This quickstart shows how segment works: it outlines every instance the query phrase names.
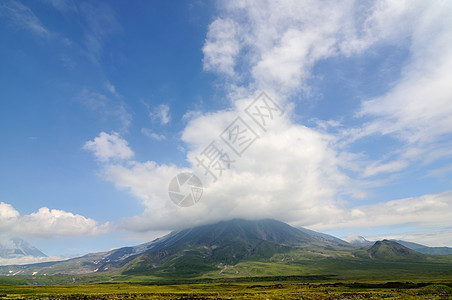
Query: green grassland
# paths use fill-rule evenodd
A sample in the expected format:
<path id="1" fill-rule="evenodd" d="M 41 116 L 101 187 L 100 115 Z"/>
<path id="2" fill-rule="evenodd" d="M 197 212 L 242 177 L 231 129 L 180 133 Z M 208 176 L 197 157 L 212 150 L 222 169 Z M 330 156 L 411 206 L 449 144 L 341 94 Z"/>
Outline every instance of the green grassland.
<path id="1" fill-rule="evenodd" d="M 300 280 L 280 281 L 226 282 L 162 285 L 153 285 L 152 286 L 127 284 L 65 285 L 41 286 L 22 286 L 0 285 L 0 295 L 4 298 L 64 299 L 380 299 L 384 298 L 389 299 L 452 299 L 452 284 L 404 283 L 394 282 L 366 284 L 352 283 L 311 283 Z"/>
<path id="2" fill-rule="evenodd" d="M 452 299 L 452 264 L 449 263 L 450 257 L 438 257 L 434 259 L 398 261 L 383 261 L 359 258 L 359 252 L 354 254 L 344 253 L 334 257 L 325 252 L 321 254 L 305 251 L 288 252 L 276 254 L 269 259 L 245 261 L 229 265 L 225 264 L 217 265 L 215 271 L 207 271 L 197 268 L 198 261 L 192 261 L 193 272 L 182 271 L 169 274 L 156 272 L 152 275 L 139 275 L 125 274 L 119 271 L 96 273 L 81 275 L 28 276 L 0 276 L 0 298 L 69 299 L 383 299 Z M 188 274 L 200 274 L 197 276 L 185 276 Z"/>
<path id="3" fill-rule="evenodd" d="M 439 261 L 403 262 L 393 261 L 359 260 L 345 256 L 340 258 L 327 256 L 311 257 L 312 253 L 289 252 L 275 255 L 269 260 L 240 262 L 234 265 L 221 265 L 215 270 L 195 277 L 150 275 L 131 275 L 123 274 L 119 271 L 79 275 L 31 276 L 0 277 L 0 299 L 4 298 L 67 299 L 239 299 L 411 299 L 452 299 L 452 264 L 440 262 L 449 259 L 444 257 L 438 258 Z"/>

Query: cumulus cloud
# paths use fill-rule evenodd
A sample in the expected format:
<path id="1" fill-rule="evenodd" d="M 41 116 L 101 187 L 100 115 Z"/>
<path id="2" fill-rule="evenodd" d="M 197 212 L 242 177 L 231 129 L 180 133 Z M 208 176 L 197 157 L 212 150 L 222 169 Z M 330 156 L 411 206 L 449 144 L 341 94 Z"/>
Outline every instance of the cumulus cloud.
<path id="1" fill-rule="evenodd" d="M 114 132 L 110 134 L 103 132 L 101 132 L 98 137 L 95 138 L 91 141 L 86 142 L 83 149 L 93 152 L 97 159 L 103 162 L 111 160 L 121 160 L 131 158 L 134 154 L 132 150 L 128 147 L 128 143 L 123 139 L 122 139 L 118 133 Z"/>
<path id="2" fill-rule="evenodd" d="M 0 226 L 0 230 L 4 231 L 5 230 L 15 223 L 15 222 L 19 216 L 19 212 L 17 210 L 16 211 L 12 205 L 2 202 L 0 202 L 0 221 L 1 219 Z"/>
<path id="3" fill-rule="evenodd" d="M 219 18 L 210 24 L 206 42 L 203 48 L 204 56 L 203 65 L 205 70 L 214 71 L 230 75 L 234 75 L 235 61 L 240 49 L 239 41 L 237 41 L 237 37 L 238 27 L 236 23 L 231 20 L 226 20 Z"/>
<path id="4" fill-rule="evenodd" d="M 203 116 L 191 121 L 185 129 L 183 135 L 190 149 L 188 158 L 194 169 L 179 168 L 173 165 L 159 164 L 155 162 L 142 162 L 130 161 L 126 164 L 106 164 L 104 172 L 105 179 L 113 182 L 120 189 L 127 189 L 142 202 L 146 209 L 143 215 L 123 220 L 120 227 L 125 230 L 137 232 L 152 230 L 170 230 L 235 218 L 276 218 L 287 222 L 295 226 L 306 226 L 319 230 L 329 230 L 343 228 L 365 228 L 383 226 L 445 226 L 450 222 L 452 207 L 452 191 L 426 195 L 368 205 L 355 205 L 342 201 L 341 196 L 346 195 L 359 198 L 366 188 L 362 181 L 356 181 L 341 170 L 347 159 L 342 157 L 330 146 L 336 138 L 301 125 L 292 124 L 285 118 L 275 122 L 271 130 L 264 134 L 240 157 L 234 156 L 231 150 L 219 140 L 218 136 L 235 115 L 229 111 Z M 168 193 L 168 185 L 171 179 L 180 172 L 194 172 L 203 181 L 204 191 L 201 201 L 194 206 L 182 208 L 171 202 Z M 213 139 L 223 151 L 228 151 L 231 158 L 235 160 L 230 169 L 225 170 L 216 182 L 198 165 L 196 158 L 202 157 L 201 153 Z M 399 168 L 384 165 L 372 173 L 387 172 L 391 168 Z M 201 128 L 209 128 L 204 134 L 200 134 Z"/>
<path id="5" fill-rule="evenodd" d="M 55 209 L 50 209 L 46 207 L 42 207 L 36 212 L 26 215 L 22 215 L 11 205 L 0 201 L 0 229 L 2 233 L 7 233 L 11 235 L 37 237 L 46 238 L 58 236 L 96 235 L 106 233 L 110 227 L 110 223 L 99 224 L 95 220 L 76 214 Z"/>
<path id="6" fill-rule="evenodd" d="M 341 194 L 362 194 L 361 188 L 339 169 L 345 161 L 335 150 L 328 146 L 336 140 L 333 136 L 325 134 L 301 125 L 292 124 L 288 118 L 284 116 L 274 119 L 270 128 L 265 133 L 250 117 L 243 114 L 242 108 L 250 104 L 253 98 L 237 101 L 237 110 L 219 111 L 192 119 L 184 130 L 182 136 L 189 149 L 188 158 L 193 170 L 150 161 L 146 162 L 129 161 L 124 164 L 108 163 L 104 165 L 103 175 L 106 179 L 115 183 L 118 188 L 126 189 L 142 201 L 146 209 L 143 215 L 123 220 L 122 228 L 133 231 L 160 230 L 167 230 L 238 217 L 251 218 L 275 218 L 301 225 L 314 224 L 319 218 L 336 215 L 340 210 L 336 202 Z M 168 195 L 168 184 L 179 172 L 194 171 L 204 183 L 203 200 L 193 207 L 181 208 L 172 203 Z M 257 140 L 239 157 L 218 137 L 237 116 L 241 115 L 243 119 L 258 135 Z M 215 141 L 222 150 L 227 152 L 233 162 L 229 169 L 218 175 L 216 183 L 196 161 L 211 141 Z"/>

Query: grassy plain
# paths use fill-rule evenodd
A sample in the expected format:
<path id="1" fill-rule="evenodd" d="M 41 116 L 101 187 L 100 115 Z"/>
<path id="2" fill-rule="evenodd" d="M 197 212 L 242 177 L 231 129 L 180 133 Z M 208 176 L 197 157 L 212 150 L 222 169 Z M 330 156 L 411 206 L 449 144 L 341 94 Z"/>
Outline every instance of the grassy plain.
<path id="1" fill-rule="evenodd" d="M 118 284 L 72 285 L 27 286 L 0 285 L 0 295 L 4 298 L 12 299 L 17 298 L 52 299 L 383 299 L 452 299 L 452 283 L 411 283 L 407 282 L 367 283 L 313 283 L 302 280 L 293 280 L 265 281 L 239 281 L 181 284 L 156 285 Z"/>

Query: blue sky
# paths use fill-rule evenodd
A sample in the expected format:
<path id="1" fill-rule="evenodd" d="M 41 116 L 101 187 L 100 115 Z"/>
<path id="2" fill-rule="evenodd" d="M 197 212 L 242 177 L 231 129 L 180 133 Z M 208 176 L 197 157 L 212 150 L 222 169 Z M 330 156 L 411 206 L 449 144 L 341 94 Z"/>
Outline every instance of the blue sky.
<path id="1" fill-rule="evenodd" d="M 143 242 L 172 230 L 236 217 L 251 218 L 272 218 L 346 238 L 350 233 L 370 238 L 401 238 L 426 244 L 452 246 L 452 87 L 452 71 L 450 4 L 441 1 L 423 2 L 300 1 L 150 2 L 44 0 L 40 1 L 8 1 L 0 3 L 0 235 L 3 240 L 19 235 L 52 256 L 83 254 Z M 260 136 L 215 183 L 197 166 L 196 159 L 211 141 L 221 141 L 220 134 L 240 115 Z M 171 202 L 167 192 L 168 183 L 177 174 L 186 171 L 194 172 L 202 179 L 205 188 L 202 200 L 192 207 L 182 208 Z M 285 113 L 274 120 L 264 133 L 247 118 L 244 110 L 263 90 Z"/>

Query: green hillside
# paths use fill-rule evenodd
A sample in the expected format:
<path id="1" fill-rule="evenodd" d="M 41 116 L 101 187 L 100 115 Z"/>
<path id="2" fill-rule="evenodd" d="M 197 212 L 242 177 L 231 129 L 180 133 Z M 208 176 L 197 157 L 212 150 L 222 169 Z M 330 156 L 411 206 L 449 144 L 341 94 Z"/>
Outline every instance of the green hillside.
<path id="1" fill-rule="evenodd" d="M 427 258 L 424 255 L 416 252 L 396 242 L 387 240 L 378 241 L 366 251 L 372 259 L 388 260 L 393 261 L 421 261 Z"/>

